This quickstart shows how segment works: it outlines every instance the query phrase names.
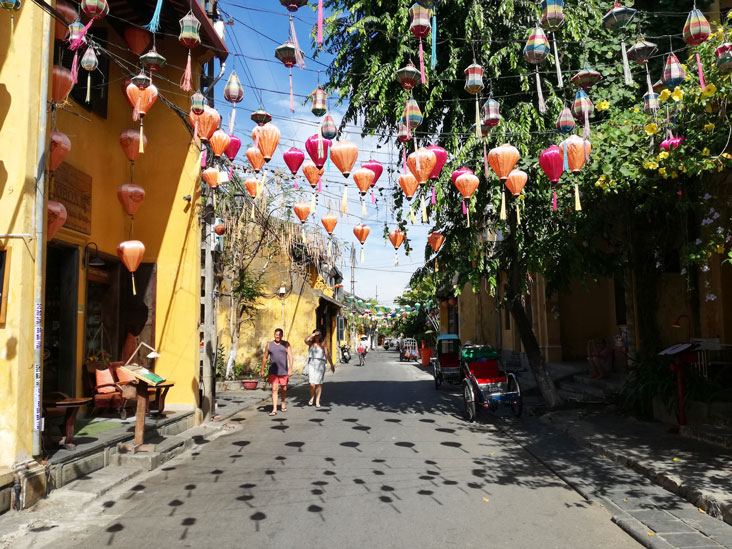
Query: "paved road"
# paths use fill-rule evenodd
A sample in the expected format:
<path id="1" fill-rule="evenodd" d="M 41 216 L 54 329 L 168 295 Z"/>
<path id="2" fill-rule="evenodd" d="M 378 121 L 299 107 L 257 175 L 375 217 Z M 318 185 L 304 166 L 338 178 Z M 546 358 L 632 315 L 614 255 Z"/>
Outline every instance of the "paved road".
<path id="1" fill-rule="evenodd" d="M 233 429 L 203 445 L 198 451 L 178 457 L 115 497 L 104 497 L 76 522 L 76 534 L 59 536 L 52 542 L 39 532 L 38 541 L 53 547 L 287 547 L 534 547 L 637 547 L 635 542 L 610 521 L 610 515 L 602 505 L 590 504 L 498 428 L 489 418 L 469 426 L 462 420 L 459 390 L 435 390 L 431 377 L 413 364 L 399 363 L 396 353 L 370 352 L 365 368 L 349 364 L 326 376 L 322 409 L 308 407 L 305 392 L 297 389 L 285 412 L 269 418 L 267 408 L 249 409 L 232 420 Z"/>

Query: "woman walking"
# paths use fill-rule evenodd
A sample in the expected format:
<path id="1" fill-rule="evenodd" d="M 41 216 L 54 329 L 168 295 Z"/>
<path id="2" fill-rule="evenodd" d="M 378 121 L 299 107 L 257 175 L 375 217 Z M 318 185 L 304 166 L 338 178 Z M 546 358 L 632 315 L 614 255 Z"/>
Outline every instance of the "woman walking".
<path id="1" fill-rule="evenodd" d="M 335 367 L 330 355 L 329 351 L 323 341 L 323 336 L 319 330 L 315 330 L 312 334 L 305 339 L 305 344 L 309 346 L 308 359 L 307 364 L 310 393 L 310 399 L 307 405 L 312 406 L 314 402 L 317 409 L 321 407 L 320 401 L 322 392 L 322 386 L 326 369 L 326 361 L 330 364 L 332 372 L 335 373 Z"/>

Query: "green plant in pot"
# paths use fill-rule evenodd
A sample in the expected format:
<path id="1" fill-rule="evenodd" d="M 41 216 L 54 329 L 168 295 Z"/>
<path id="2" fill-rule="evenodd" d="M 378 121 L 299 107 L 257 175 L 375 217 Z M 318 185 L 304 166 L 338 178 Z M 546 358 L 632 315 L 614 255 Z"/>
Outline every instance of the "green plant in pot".
<path id="1" fill-rule="evenodd" d="M 257 389 L 259 379 L 258 372 L 255 371 L 243 364 L 236 364 L 234 368 L 234 373 L 236 378 L 242 381 L 242 384 L 245 389 Z"/>

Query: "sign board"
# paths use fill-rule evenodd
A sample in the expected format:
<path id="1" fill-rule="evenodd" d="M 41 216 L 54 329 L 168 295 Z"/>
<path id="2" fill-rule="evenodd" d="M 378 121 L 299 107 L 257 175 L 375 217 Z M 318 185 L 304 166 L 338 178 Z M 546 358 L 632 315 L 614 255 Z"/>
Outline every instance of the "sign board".
<path id="1" fill-rule="evenodd" d="M 135 376 L 137 378 L 151 385 L 155 386 L 166 381 L 166 379 L 156 374 L 145 368 L 133 363 L 128 365 L 122 366 L 120 368 Z"/>
<path id="2" fill-rule="evenodd" d="M 62 203 L 66 208 L 68 217 L 64 226 L 87 235 L 91 234 L 92 181 L 92 177 L 63 162 L 54 173 L 54 179 L 48 199 Z"/>

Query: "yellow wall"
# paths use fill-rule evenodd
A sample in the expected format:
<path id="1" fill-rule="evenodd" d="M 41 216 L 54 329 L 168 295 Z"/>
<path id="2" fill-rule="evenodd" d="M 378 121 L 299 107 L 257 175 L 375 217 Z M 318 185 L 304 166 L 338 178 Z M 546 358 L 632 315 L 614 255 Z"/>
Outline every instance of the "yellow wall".
<path id="1" fill-rule="evenodd" d="M 561 334 L 561 342 L 564 360 L 571 360 L 582 359 L 587 356 L 587 344 L 590 339 L 604 337 L 612 345 L 612 338 L 619 333 L 615 319 L 614 288 L 612 279 L 599 279 L 598 281 L 586 280 L 586 288 L 578 280 L 572 283 L 568 291 L 561 293 L 559 297 Z"/>
<path id="2" fill-rule="evenodd" d="M 472 284 L 466 284 L 459 297 L 459 311 L 460 337 L 462 342 L 469 341 L 474 344 L 490 345 L 497 348 L 498 344 L 498 334 L 497 311 L 495 304 L 495 299 L 491 296 L 487 286 L 487 282 L 483 282 L 474 293 Z"/>

